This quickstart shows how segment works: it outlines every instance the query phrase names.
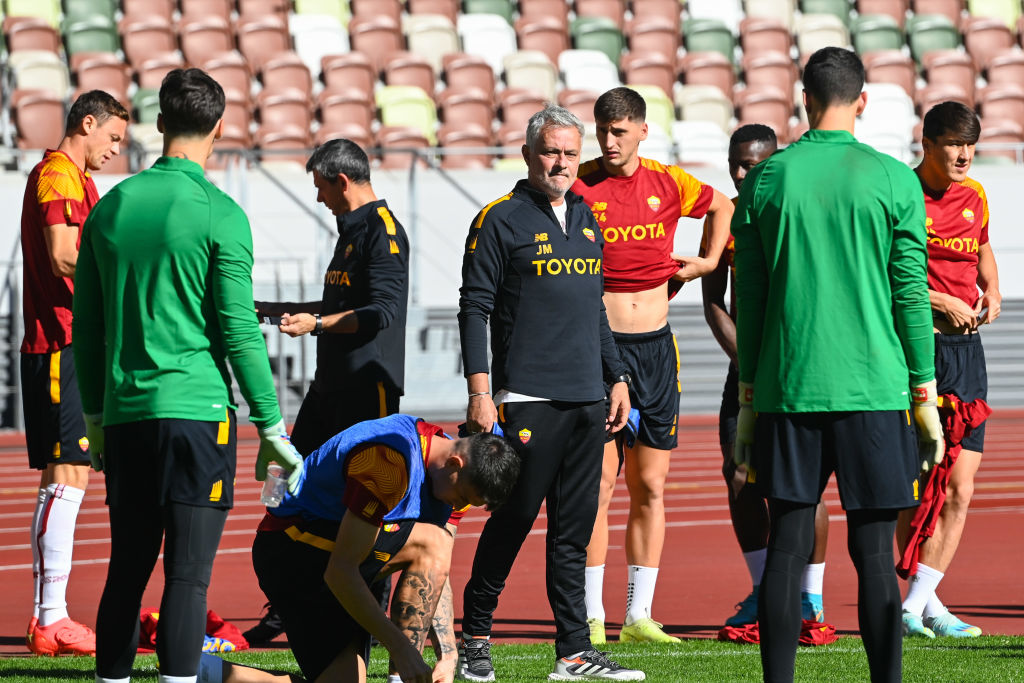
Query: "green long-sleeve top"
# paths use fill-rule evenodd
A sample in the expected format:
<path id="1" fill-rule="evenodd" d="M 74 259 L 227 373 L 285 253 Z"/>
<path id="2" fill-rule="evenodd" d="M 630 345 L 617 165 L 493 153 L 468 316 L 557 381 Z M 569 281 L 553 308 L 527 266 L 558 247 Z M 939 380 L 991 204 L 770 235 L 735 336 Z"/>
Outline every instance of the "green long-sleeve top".
<path id="1" fill-rule="evenodd" d="M 159 418 L 223 421 L 227 408 L 235 408 L 226 361 L 230 361 L 242 393 L 250 407 L 250 419 L 262 428 L 281 420 L 266 348 L 254 311 L 252 288 L 253 249 L 248 217 L 232 199 L 207 181 L 198 163 L 162 156 L 151 168 L 121 182 L 99 200 L 85 223 L 76 271 L 73 329 L 75 361 L 84 412 L 103 415 L 105 426 Z"/>
<path id="2" fill-rule="evenodd" d="M 754 384 L 754 407 L 756 411 L 783 412 L 897 410 L 909 407 L 909 387 L 934 379 L 934 346 L 926 269 L 927 255 L 924 202 L 917 177 L 908 166 L 859 142 L 846 131 L 811 130 L 795 143 L 756 166 L 745 179 L 731 226 L 735 239 L 739 380 Z"/>

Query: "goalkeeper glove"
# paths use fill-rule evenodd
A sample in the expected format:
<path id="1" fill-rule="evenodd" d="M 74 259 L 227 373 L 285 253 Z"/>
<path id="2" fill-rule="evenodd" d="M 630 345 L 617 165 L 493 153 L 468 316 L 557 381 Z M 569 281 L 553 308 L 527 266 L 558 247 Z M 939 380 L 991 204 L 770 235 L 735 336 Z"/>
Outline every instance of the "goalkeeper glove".
<path id="1" fill-rule="evenodd" d="M 88 443 L 88 448 L 92 469 L 98 472 L 102 472 L 104 468 L 103 463 L 102 456 L 104 448 L 104 433 L 102 423 L 102 414 L 88 415 L 90 414 L 83 414 L 86 427 L 86 436 Z"/>
<path id="2" fill-rule="evenodd" d="M 937 405 L 937 399 L 936 380 L 915 387 L 911 389 L 913 416 L 916 423 L 920 458 L 922 462 L 921 469 L 925 472 L 942 461 L 945 451 L 945 442 Z"/>
<path id="3" fill-rule="evenodd" d="M 752 405 L 754 389 L 753 385 L 745 382 L 739 382 L 739 409 L 733 459 L 738 466 L 750 466 L 753 451 L 755 415 Z"/>
<path id="4" fill-rule="evenodd" d="M 267 468 L 270 462 L 275 462 L 288 472 L 287 483 L 289 492 L 293 494 L 297 492 L 299 483 L 303 469 L 303 459 L 291 443 L 285 427 L 285 423 L 282 419 L 273 425 L 259 429 L 260 442 L 255 470 L 255 477 L 257 481 L 265 481 Z"/>

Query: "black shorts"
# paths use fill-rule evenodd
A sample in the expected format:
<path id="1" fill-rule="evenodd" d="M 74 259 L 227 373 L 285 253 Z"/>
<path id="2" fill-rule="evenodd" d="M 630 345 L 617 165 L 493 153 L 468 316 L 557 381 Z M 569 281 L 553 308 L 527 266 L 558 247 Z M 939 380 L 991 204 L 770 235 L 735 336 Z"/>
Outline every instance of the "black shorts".
<path id="1" fill-rule="evenodd" d="M 845 510 L 901 509 L 918 505 L 918 476 L 920 467 L 916 431 L 908 411 L 883 411 L 788 413 L 759 413 L 756 418 L 753 459 L 754 479 L 764 497 L 808 504 L 818 504 L 831 472 L 835 471 L 842 505 Z"/>
<path id="2" fill-rule="evenodd" d="M 324 576 L 340 523 L 323 520 L 305 520 L 295 517 L 288 520 L 293 523 L 283 531 L 257 531 L 252 550 L 253 566 L 263 592 L 280 615 L 291 648 L 306 680 L 315 680 L 342 651 L 354 644 L 369 661 L 370 636 L 366 630 L 347 613 L 324 581 Z M 375 597 L 380 597 L 384 582 L 378 575 L 382 568 L 406 543 L 415 523 L 409 520 L 396 523 L 387 523 L 381 528 L 372 551 L 360 566 L 360 573 Z"/>
<path id="3" fill-rule="evenodd" d="M 90 462 L 80 395 L 78 389 L 72 349 L 70 345 L 54 352 L 42 354 L 21 353 L 20 361 L 23 407 L 29 466 L 34 469 L 43 470 L 50 464 Z"/>
<path id="4" fill-rule="evenodd" d="M 381 418 L 399 412 L 400 392 L 373 378 L 365 379 L 353 378 L 346 382 L 342 391 L 322 392 L 315 384 L 311 386 L 302 402 L 291 433 L 291 441 L 300 454 L 306 456 L 318 448 L 335 435 L 357 423 L 368 420 Z"/>
<path id="5" fill-rule="evenodd" d="M 738 369 L 735 363 L 730 362 L 727 377 L 723 389 L 719 417 L 719 432 L 720 444 L 733 444 L 736 438 L 737 418 L 739 410 L 738 393 Z"/>
<path id="6" fill-rule="evenodd" d="M 219 423 L 184 419 L 157 419 L 113 425 L 105 428 L 104 470 L 106 478 L 107 506 L 133 505 L 138 501 L 156 502 L 161 505 L 169 503 L 229 509 L 233 506 L 233 488 L 236 466 L 236 425 L 234 412 L 228 409 L 225 421 Z"/>
<path id="7" fill-rule="evenodd" d="M 632 379 L 630 394 L 631 406 L 639 410 L 640 418 L 638 437 L 640 442 L 653 448 L 663 450 L 671 450 L 678 445 L 677 428 L 681 390 L 679 378 L 679 358 L 677 342 L 668 325 L 657 331 L 633 334 L 612 333 L 620 354 Z"/>
<path id="8" fill-rule="evenodd" d="M 980 398 L 987 400 L 988 381 L 985 356 L 980 334 L 958 335 L 950 335 L 935 333 L 935 369 L 938 395 L 954 394 L 966 403 Z M 980 452 L 984 450 L 985 423 L 983 423 L 962 440 L 961 445 L 964 449 Z"/>

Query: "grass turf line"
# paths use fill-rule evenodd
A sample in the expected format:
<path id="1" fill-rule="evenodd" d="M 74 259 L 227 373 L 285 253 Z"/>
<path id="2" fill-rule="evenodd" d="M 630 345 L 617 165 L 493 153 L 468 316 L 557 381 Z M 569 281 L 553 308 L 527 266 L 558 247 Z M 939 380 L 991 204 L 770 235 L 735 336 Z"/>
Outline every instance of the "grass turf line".
<path id="1" fill-rule="evenodd" d="M 984 636 L 976 639 L 941 638 L 932 641 L 904 640 L 903 675 L 906 682 L 933 683 L 937 681 L 1024 681 L 1024 669 L 1020 664 L 1024 655 L 1024 636 Z M 625 666 L 644 669 L 648 681 L 660 683 L 739 681 L 757 681 L 761 679 L 759 651 L 756 646 L 732 644 L 703 639 L 690 639 L 678 644 L 610 644 L 611 656 Z M 796 666 L 796 681 L 863 681 L 868 679 L 867 662 L 859 638 L 844 637 L 831 645 L 798 650 Z M 94 659 L 85 657 L 9 657 L 0 660 L 0 678 L 7 683 L 37 683 L 57 681 L 93 681 Z M 552 645 L 496 645 L 492 650 L 499 681 L 532 681 L 545 680 L 555 660 Z M 229 653 L 225 659 L 260 668 L 299 673 L 290 651 L 286 650 Z M 156 682 L 157 678 L 155 655 L 136 657 L 132 681 Z M 386 653 L 377 647 L 372 658 L 368 681 L 386 680 Z"/>

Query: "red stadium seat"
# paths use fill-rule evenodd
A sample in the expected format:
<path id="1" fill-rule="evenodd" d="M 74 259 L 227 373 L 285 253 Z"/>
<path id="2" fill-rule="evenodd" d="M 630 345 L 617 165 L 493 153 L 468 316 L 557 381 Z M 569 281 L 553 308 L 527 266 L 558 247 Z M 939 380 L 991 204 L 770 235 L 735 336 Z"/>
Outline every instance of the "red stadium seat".
<path id="1" fill-rule="evenodd" d="M 577 17 L 594 16 L 607 18 L 615 22 L 619 30 L 622 31 L 624 27 L 624 18 L 626 7 L 625 0 L 575 0 L 574 7 Z"/>
<path id="2" fill-rule="evenodd" d="M 1000 50 L 991 56 L 986 68 L 986 78 L 990 84 L 1014 84 L 1024 90 L 1024 53 L 1016 49 Z"/>
<path id="3" fill-rule="evenodd" d="M 261 128 L 268 130 L 291 128 L 296 128 L 309 131 L 312 120 L 312 114 L 311 103 L 305 94 L 297 90 L 289 90 L 282 92 L 261 92 L 258 98 L 258 115 Z"/>
<path id="4" fill-rule="evenodd" d="M 545 98 L 532 91 L 519 88 L 507 88 L 499 94 L 501 117 L 504 124 L 513 128 L 519 127 L 524 130 L 529 119 L 532 115 L 544 108 Z"/>
<path id="5" fill-rule="evenodd" d="M 291 42 L 286 21 L 275 14 L 268 14 L 261 16 L 240 16 L 236 24 L 236 34 L 239 50 L 249 61 L 253 70 L 258 72 L 266 61 L 278 54 L 291 50 Z"/>
<path id="6" fill-rule="evenodd" d="M 185 64 L 181 56 L 176 52 L 168 52 L 150 56 L 135 67 L 135 75 L 140 88 L 159 90 L 165 75 L 173 69 L 184 68 Z"/>
<path id="7" fill-rule="evenodd" d="M 179 23 L 179 34 L 181 49 L 188 64 L 195 66 L 202 65 L 215 56 L 234 50 L 234 36 L 227 20 L 215 14 L 199 16 L 183 16 Z"/>
<path id="8" fill-rule="evenodd" d="M 963 0 L 913 0 L 912 6 L 914 13 L 918 15 L 931 14 L 940 14 L 948 17 L 954 26 L 960 26 L 962 13 L 964 6 Z"/>
<path id="9" fill-rule="evenodd" d="M 262 126 L 257 133 L 257 146 L 261 152 L 262 162 L 276 162 L 289 161 L 304 167 L 309 155 L 308 149 L 312 147 L 313 141 L 309 130 L 296 127 L 275 127 L 268 128 Z M 269 152 L 285 152 L 283 153 L 267 153 Z"/>
<path id="10" fill-rule="evenodd" d="M 327 56 L 321 59 L 321 77 L 327 89 L 354 88 L 361 90 L 368 95 L 372 95 L 377 77 L 373 63 L 367 55 L 360 52 L 354 51 L 347 54 Z"/>
<path id="11" fill-rule="evenodd" d="M 474 87 L 486 92 L 495 93 L 495 75 L 487 61 L 480 56 L 463 53 L 453 53 L 444 56 L 443 65 L 443 72 L 445 82 L 449 88 L 467 88 Z"/>
<path id="12" fill-rule="evenodd" d="M 523 19 L 530 19 L 546 17 L 551 18 L 559 22 L 564 29 L 568 30 L 569 23 L 568 16 L 568 3 L 563 0 L 520 0 L 519 4 L 520 10 L 520 17 Z"/>
<path id="13" fill-rule="evenodd" d="M 123 103 L 130 102 L 127 93 L 131 83 L 131 71 L 115 53 L 78 53 L 73 60 L 72 66 L 78 85 L 78 89 L 82 92 L 97 89 L 106 91 Z"/>
<path id="14" fill-rule="evenodd" d="M 50 23 L 44 19 L 36 17 L 8 16 L 3 19 L 3 31 L 6 37 L 6 43 L 8 51 L 13 52 L 23 50 L 43 50 L 56 53 L 60 52 L 62 47 L 60 36 Z"/>
<path id="15" fill-rule="evenodd" d="M 358 145 L 365 151 L 373 146 L 373 138 L 369 128 L 365 128 L 356 123 L 350 122 L 346 122 L 331 126 L 324 125 L 320 127 L 315 136 L 315 141 L 318 146 L 330 140 L 343 138 L 350 140 Z"/>
<path id="16" fill-rule="evenodd" d="M 557 64 L 559 55 L 570 47 L 569 35 L 566 27 L 555 17 L 548 15 L 531 17 L 525 16 L 516 21 L 515 28 L 520 50 L 536 50 L 544 53 L 553 64 Z"/>
<path id="17" fill-rule="evenodd" d="M 384 82 L 388 85 L 413 85 L 419 87 L 428 94 L 433 96 L 435 89 L 435 79 L 433 69 L 429 60 L 422 55 L 405 51 L 393 52 L 384 67 Z"/>
<path id="18" fill-rule="evenodd" d="M 912 58 L 899 50 L 881 50 L 865 53 L 862 57 L 866 72 L 867 82 L 878 83 L 893 83 L 901 86 L 912 99 L 915 94 L 917 73 L 915 64 Z"/>
<path id="19" fill-rule="evenodd" d="M 974 61 L 975 67 L 980 71 L 987 63 L 990 58 L 1002 50 L 1012 47 L 1015 43 L 1015 36 L 1001 19 L 978 17 L 972 17 L 963 23 L 964 45 Z"/>
<path id="20" fill-rule="evenodd" d="M 439 15 L 447 17 L 453 25 L 456 23 L 461 3 L 457 0 L 407 0 L 407 11 L 411 14 L 428 14 Z"/>
<path id="21" fill-rule="evenodd" d="M 774 51 L 788 54 L 793 43 L 792 35 L 787 26 L 777 19 L 769 17 L 746 17 L 740 23 L 740 43 L 745 53 L 758 51 Z"/>
<path id="22" fill-rule="evenodd" d="M 176 7 L 176 0 L 123 0 L 122 4 L 123 8 L 124 16 L 133 17 L 158 16 L 163 18 L 170 22 L 173 18 L 173 14 Z"/>
<path id="23" fill-rule="evenodd" d="M 251 74 L 248 62 L 239 52 L 233 50 L 215 55 L 202 64 L 201 68 L 219 83 L 226 92 L 234 92 L 247 97 L 251 91 Z"/>
<path id="24" fill-rule="evenodd" d="M 352 17 L 369 18 L 385 16 L 392 18 L 396 25 L 400 25 L 403 6 L 401 0 L 351 0 L 351 7 Z"/>
<path id="25" fill-rule="evenodd" d="M 933 85 L 929 85 L 918 90 L 915 98 L 918 114 L 922 117 L 935 105 L 945 101 L 954 101 L 959 102 L 970 108 L 974 108 L 974 99 L 962 86 L 950 83 L 940 83 Z"/>
<path id="26" fill-rule="evenodd" d="M 659 52 L 632 52 L 623 55 L 621 63 L 625 84 L 630 85 L 654 85 L 660 87 L 666 95 L 671 97 L 676 79 L 675 65 L 676 59 L 667 57 Z"/>
<path id="27" fill-rule="evenodd" d="M 492 94 L 474 87 L 466 88 L 453 88 L 449 87 L 440 93 L 438 100 L 439 110 L 443 123 L 450 128 L 461 126 L 469 128 L 477 128 L 490 132 L 495 115 L 495 108 Z"/>
<path id="28" fill-rule="evenodd" d="M 180 0 L 180 7 L 182 16 L 196 17 L 212 15 L 218 16 L 226 20 L 230 20 L 232 9 L 234 5 L 234 0 Z"/>
<path id="29" fill-rule="evenodd" d="M 785 92 L 775 86 L 759 86 L 748 88 L 738 93 L 735 99 L 737 118 L 743 123 L 759 122 L 769 126 L 775 131 L 780 143 L 788 142 L 790 122 L 793 110 L 792 92 Z"/>
<path id="30" fill-rule="evenodd" d="M 292 3 L 287 0 L 237 0 L 237 5 L 239 16 L 254 17 L 274 15 L 286 20 Z"/>
<path id="31" fill-rule="evenodd" d="M 670 59 L 675 59 L 680 45 L 680 33 L 662 20 L 658 18 L 637 18 L 629 23 L 626 33 L 631 52 L 658 52 Z"/>
<path id="32" fill-rule="evenodd" d="M 792 93 L 798 76 L 796 67 L 789 53 L 770 51 L 744 53 L 742 61 L 745 82 L 748 87 L 769 86 L 774 86 L 786 93 Z"/>
<path id="33" fill-rule="evenodd" d="M 331 89 L 326 89 L 319 94 L 317 102 L 319 118 L 323 127 L 337 128 L 347 123 L 353 123 L 370 131 L 375 115 L 375 104 L 371 96 L 357 88 L 342 88 L 337 90 Z"/>
<path id="34" fill-rule="evenodd" d="M 509 159 L 522 159 L 521 147 L 525 144 L 525 125 L 521 127 L 513 126 L 505 124 L 498 130 L 498 146 L 510 148 L 510 151 L 502 156 L 502 158 Z"/>
<path id="35" fill-rule="evenodd" d="M 309 70 L 298 54 L 290 51 L 276 54 L 265 62 L 259 76 L 263 84 L 263 92 L 274 93 L 289 91 L 299 92 L 309 101 L 312 95 L 312 78 Z"/>
<path id="36" fill-rule="evenodd" d="M 986 117 L 981 120 L 981 134 L 979 138 L 979 147 L 976 154 L 981 157 L 1002 157 L 1012 159 L 1018 162 L 1022 161 L 1015 149 L 1008 149 L 986 150 L 985 145 L 989 143 L 998 143 L 1019 145 L 1024 142 L 1024 128 L 1018 120 L 993 120 Z"/>
<path id="37" fill-rule="evenodd" d="M 856 5 L 857 10 L 860 15 L 887 15 L 895 19 L 899 26 L 903 28 L 905 24 L 908 5 L 907 0 L 857 0 Z"/>
<path id="38" fill-rule="evenodd" d="M 594 105 L 601 93 L 590 90 L 581 90 L 563 89 L 558 95 L 558 105 L 567 109 L 575 115 L 584 123 L 595 123 L 594 109 Z"/>
<path id="39" fill-rule="evenodd" d="M 449 150 L 463 148 L 476 148 L 489 147 L 493 145 L 493 135 L 489 129 L 482 129 L 471 126 L 452 126 L 446 125 L 441 127 L 438 136 L 440 146 L 444 150 Z M 465 154 L 441 154 L 441 167 L 446 170 L 459 169 L 485 169 L 490 168 L 493 162 L 493 156 L 486 153 L 469 153 Z"/>
<path id="40" fill-rule="evenodd" d="M 970 56 L 957 50 L 938 50 L 925 53 L 922 63 L 925 76 L 929 85 L 942 84 L 952 84 L 958 86 L 964 90 L 972 102 L 975 97 L 975 89 L 976 73 L 974 64 Z"/>
<path id="41" fill-rule="evenodd" d="M 382 15 L 372 17 L 354 16 L 349 23 L 350 43 L 352 48 L 367 55 L 373 65 L 375 75 L 380 73 L 393 53 L 405 50 L 405 41 L 401 31 L 400 25 L 389 16 Z"/>
<path id="42" fill-rule="evenodd" d="M 55 148 L 63 137 L 65 120 L 64 100 L 46 90 L 15 90 L 11 96 L 13 122 L 17 130 L 16 144 L 19 149 L 40 149 Z"/>
<path id="43" fill-rule="evenodd" d="M 172 25 L 165 19 L 157 15 L 152 15 L 140 18 L 126 17 L 121 20 L 119 27 L 122 43 L 122 47 L 127 61 L 136 68 L 144 62 L 153 57 L 177 51 L 177 40 Z"/>
<path id="44" fill-rule="evenodd" d="M 681 16 L 682 4 L 677 0 L 632 0 L 631 5 L 634 19 L 656 18 L 669 26 L 676 32 L 681 32 Z"/>
<path id="45" fill-rule="evenodd" d="M 377 132 L 377 143 L 381 150 L 381 168 L 394 170 L 403 169 L 408 169 L 413 161 L 413 157 L 410 153 L 389 151 L 398 148 L 428 149 L 431 145 L 426 137 L 416 128 L 396 126 L 383 126 Z M 420 158 L 419 165 L 424 168 L 429 165 Z"/>
<path id="46" fill-rule="evenodd" d="M 680 61 L 680 69 L 684 84 L 691 85 L 713 85 L 719 88 L 728 98 L 732 99 L 735 77 L 732 64 L 728 58 L 717 52 L 691 52 L 682 57 Z"/>
<path id="47" fill-rule="evenodd" d="M 981 116 L 989 121 L 1002 120 L 1024 122 L 1024 91 L 1015 85 L 998 84 L 989 86 L 981 92 L 979 107 Z"/>

